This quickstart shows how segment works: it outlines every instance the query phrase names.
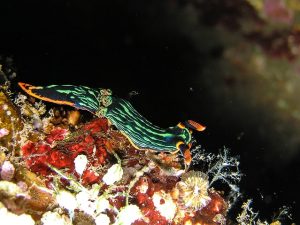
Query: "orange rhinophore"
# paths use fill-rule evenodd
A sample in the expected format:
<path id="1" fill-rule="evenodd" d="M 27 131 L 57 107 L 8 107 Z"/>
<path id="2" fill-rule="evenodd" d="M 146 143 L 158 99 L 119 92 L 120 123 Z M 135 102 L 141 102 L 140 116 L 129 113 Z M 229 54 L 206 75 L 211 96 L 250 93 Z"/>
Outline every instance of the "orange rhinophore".
<path id="1" fill-rule="evenodd" d="M 188 126 L 188 127 L 198 131 L 203 131 L 207 128 L 206 127 L 192 120 L 188 120 L 187 122 L 186 120 L 186 126 Z"/>

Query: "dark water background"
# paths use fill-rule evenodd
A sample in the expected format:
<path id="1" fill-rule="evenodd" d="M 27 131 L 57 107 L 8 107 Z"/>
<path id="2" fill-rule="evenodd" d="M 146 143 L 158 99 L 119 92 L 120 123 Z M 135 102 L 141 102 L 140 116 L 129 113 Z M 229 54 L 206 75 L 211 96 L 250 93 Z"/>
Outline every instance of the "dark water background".
<path id="1" fill-rule="evenodd" d="M 220 95 L 217 101 L 210 85 L 201 82 L 204 78 L 202 73 L 213 61 L 217 61 L 221 58 L 224 46 L 216 44 L 209 47 L 214 40 L 199 40 L 198 45 L 203 46 L 203 52 L 199 46 L 195 48 L 195 41 L 187 34 L 178 29 L 185 26 L 184 22 L 177 21 L 169 14 L 165 4 L 136 1 L 70 1 L 55 0 L 51 1 L 28 1 L 24 2 L 8 1 L 1 3 L 0 54 L 13 56 L 18 72 L 17 80 L 38 85 L 59 84 L 74 84 L 110 88 L 120 97 L 129 99 L 139 112 L 155 124 L 164 127 L 172 126 L 183 120 L 192 119 L 206 125 L 207 129 L 204 133 L 196 134 L 197 141 L 207 150 L 215 153 L 224 146 L 229 147 L 233 155 L 240 155 L 242 172 L 245 174 L 240 187 L 245 199 L 253 197 L 255 210 L 260 211 L 262 219 L 270 219 L 278 208 L 284 205 L 292 206 L 294 221 L 299 221 L 297 202 L 299 191 L 299 152 L 289 162 L 281 163 L 277 156 L 274 160 L 266 160 L 265 153 L 278 154 L 267 150 L 273 147 L 277 140 L 271 137 L 267 140 L 256 131 L 256 125 L 264 118 L 257 117 L 251 118 L 245 111 L 236 117 L 239 105 L 231 99 L 224 99 Z M 133 91 L 138 91 L 138 95 L 129 95 Z M 284 147 L 284 143 L 278 143 L 279 147 Z M 180 8 L 180 2 L 173 2 Z M 172 8 L 172 1 L 167 5 Z M 222 113 L 224 108 L 233 110 L 227 110 Z M 205 29 L 210 29 L 208 23 Z"/>

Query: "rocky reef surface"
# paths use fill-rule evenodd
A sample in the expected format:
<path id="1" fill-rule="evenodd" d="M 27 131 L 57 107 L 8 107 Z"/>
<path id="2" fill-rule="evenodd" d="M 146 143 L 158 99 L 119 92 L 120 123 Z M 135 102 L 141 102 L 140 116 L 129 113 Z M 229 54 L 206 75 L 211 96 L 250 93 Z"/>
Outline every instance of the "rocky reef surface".
<path id="1" fill-rule="evenodd" d="M 183 167 L 183 156 L 178 153 L 172 154 L 148 150 L 142 151 L 134 148 L 123 134 L 112 126 L 106 118 L 95 118 L 69 107 L 51 107 L 31 97 L 22 94 L 17 90 L 12 91 L 9 82 L 1 85 L 0 98 L 0 209 L 1 220 L 8 224 L 95 224 L 99 225 L 118 224 L 133 224 L 137 225 L 152 224 L 182 224 L 186 225 L 199 224 L 280 224 L 279 220 L 286 209 L 282 210 L 280 215 L 269 222 L 259 220 L 258 216 L 251 208 L 251 200 L 245 200 L 238 214 L 233 216 L 230 210 L 240 196 L 239 183 L 242 177 L 239 167 L 239 159 L 230 156 L 229 151 L 225 148 L 215 155 L 207 152 L 199 146 L 192 146 L 192 166 L 187 172 Z"/>

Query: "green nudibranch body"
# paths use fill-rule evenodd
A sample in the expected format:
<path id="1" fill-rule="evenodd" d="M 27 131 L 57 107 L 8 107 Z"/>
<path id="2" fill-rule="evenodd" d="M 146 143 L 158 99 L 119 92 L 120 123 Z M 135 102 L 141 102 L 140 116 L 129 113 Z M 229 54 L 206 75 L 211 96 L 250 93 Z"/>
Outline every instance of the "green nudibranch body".
<path id="1" fill-rule="evenodd" d="M 116 128 L 122 132 L 137 149 L 148 149 L 157 151 L 172 152 L 177 152 L 179 149 L 183 154 L 185 158 L 185 164 L 189 165 L 191 158 L 189 150 L 191 146 L 192 130 L 203 131 L 205 127 L 191 120 L 189 120 L 184 123 L 180 123 L 176 126 L 163 129 L 153 124 L 136 111 L 130 103 L 124 99 L 112 96 L 112 92 L 108 89 L 96 89 L 84 86 L 66 85 L 35 86 L 20 82 L 19 85 L 27 94 L 42 100 L 65 105 L 69 105 L 82 110 L 87 110 L 99 117 L 106 117 Z"/>
<path id="2" fill-rule="evenodd" d="M 109 119 L 117 128 L 119 130 L 123 132 L 137 148 L 142 149 L 150 149 L 158 151 L 166 151 L 171 152 L 179 150 L 176 144 L 180 142 L 186 143 L 190 143 L 191 139 L 191 134 L 187 128 L 180 128 L 177 126 L 164 129 L 154 125 L 137 112 L 127 100 L 112 97 L 112 104 L 108 106 L 107 111 L 105 117 Z"/>

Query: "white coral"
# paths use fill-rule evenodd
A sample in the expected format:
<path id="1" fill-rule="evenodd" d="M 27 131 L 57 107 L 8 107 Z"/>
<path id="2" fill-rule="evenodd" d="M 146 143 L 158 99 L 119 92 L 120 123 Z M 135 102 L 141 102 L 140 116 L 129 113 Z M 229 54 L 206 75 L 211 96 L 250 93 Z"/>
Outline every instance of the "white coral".
<path id="1" fill-rule="evenodd" d="M 163 190 L 159 192 L 155 192 L 152 198 L 154 205 L 155 206 L 157 211 L 159 211 L 161 215 L 165 217 L 168 221 L 172 221 L 176 213 L 177 207 L 169 193 L 165 193 Z"/>
<path id="2" fill-rule="evenodd" d="M 110 223 L 110 218 L 105 214 L 99 214 L 95 219 L 95 221 L 96 225 L 109 225 Z"/>
<path id="3" fill-rule="evenodd" d="M 12 213 L 8 211 L 6 207 L 0 202 L 0 212 L 1 224 L 15 224 L 30 225 L 34 225 L 35 223 L 33 219 L 32 219 L 30 215 L 25 214 L 17 215 Z"/>
<path id="4" fill-rule="evenodd" d="M 95 209 L 96 211 L 96 206 L 95 202 L 90 201 L 90 197 L 89 193 L 85 191 L 81 191 L 76 195 L 76 199 L 78 206 L 79 209 L 87 214 L 92 215 L 94 215 Z"/>
<path id="5" fill-rule="evenodd" d="M 74 212 L 78 205 L 75 196 L 69 192 L 64 190 L 60 190 L 56 196 L 56 200 L 60 207 L 67 209 L 71 218 L 73 218 Z"/>
<path id="6" fill-rule="evenodd" d="M 129 205 L 125 207 L 121 209 L 121 210 L 119 213 L 115 223 L 113 224 L 116 225 L 129 225 L 133 223 L 133 222 L 142 218 L 142 214 L 138 206 L 134 205 Z"/>
<path id="7" fill-rule="evenodd" d="M 86 168 L 86 166 L 88 162 L 87 156 L 82 154 L 83 155 L 79 155 L 75 158 L 74 162 L 75 166 L 75 170 L 81 177 L 83 172 Z"/>
<path id="8" fill-rule="evenodd" d="M 67 217 L 63 215 L 63 216 L 55 212 L 47 211 L 49 212 L 44 213 L 41 219 L 42 224 L 45 225 L 72 225 L 72 224 L 71 220 Z"/>
<path id="9" fill-rule="evenodd" d="M 110 204 L 108 200 L 102 196 L 100 196 L 95 202 L 96 208 L 96 212 L 97 214 L 100 213 L 104 212 L 105 210 L 110 208 Z"/>
<path id="10" fill-rule="evenodd" d="M 107 185 L 111 185 L 120 180 L 122 180 L 121 179 L 123 175 L 123 170 L 120 164 L 115 164 L 109 168 L 107 172 L 103 177 L 102 179 Z"/>

